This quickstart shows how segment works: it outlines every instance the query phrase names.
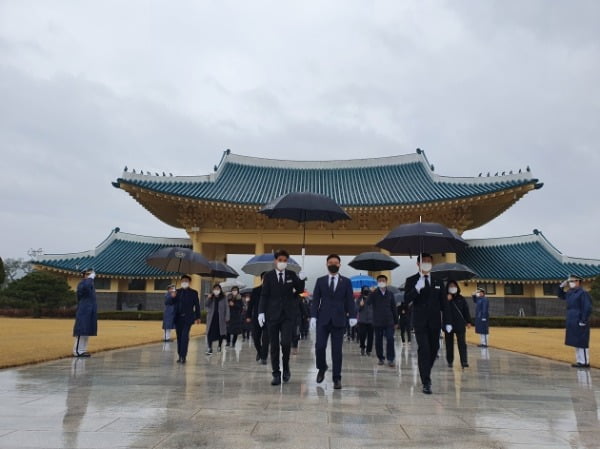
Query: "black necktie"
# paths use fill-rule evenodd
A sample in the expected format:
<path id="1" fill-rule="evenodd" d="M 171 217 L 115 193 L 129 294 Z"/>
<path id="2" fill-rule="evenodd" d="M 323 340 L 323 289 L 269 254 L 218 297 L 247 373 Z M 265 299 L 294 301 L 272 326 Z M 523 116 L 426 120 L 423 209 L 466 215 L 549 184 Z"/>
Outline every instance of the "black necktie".
<path id="1" fill-rule="evenodd" d="M 428 275 L 425 275 L 425 286 L 426 288 L 430 288 L 430 284 L 429 277 Z"/>
<path id="2" fill-rule="evenodd" d="M 330 292 L 333 293 L 334 293 L 335 289 L 335 278 L 333 275 L 330 279 L 330 283 L 329 288 L 330 286 Z"/>
<path id="3" fill-rule="evenodd" d="M 282 286 L 284 284 L 283 275 L 283 273 L 281 272 L 279 272 L 279 282 Z"/>

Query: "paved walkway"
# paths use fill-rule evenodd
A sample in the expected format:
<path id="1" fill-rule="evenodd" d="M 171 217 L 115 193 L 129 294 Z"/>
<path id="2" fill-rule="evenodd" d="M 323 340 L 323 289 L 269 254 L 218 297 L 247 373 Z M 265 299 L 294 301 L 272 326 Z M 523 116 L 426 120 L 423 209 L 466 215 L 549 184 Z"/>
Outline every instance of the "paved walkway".
<path id="1" fill-rule="evenodd" d="M 334 392 L 330 377 L 319 387 L 315 382 L 312 342 L 301 342 L 300 354 L 292 361 L 292 381 L 281 387 L 271 387 L 269 369 L 254 362 L 254 350 L 246 343 L 238 342 L 238 348 L 208 358 L 203 355 L 204 337 L 192 340 L 186 366 L 175 364 L 174 343 L 159 344 L 99 354 L 88 360 L 67 359 L 28 367 L 0 371 L 0 448 L 186 448 L 191 447 L 230 448 L 378 448 L 391 447 L 496 448 L 600 448 L 600 370 L 577 370 L 559 363 L 492 349 L 469 348 L 471 367 L 463 372 L 458 367 L 448 368 L 442 359 L 434 369 L 433 380 L 434 395 L 427 397 L 420 392 L 416 363 L 416 346 L 397 346 L 400 359 L 399 368 L 377 367 L 375 358 L 361 357 L 355 343 L 345 343 L 343 390 Z"/>

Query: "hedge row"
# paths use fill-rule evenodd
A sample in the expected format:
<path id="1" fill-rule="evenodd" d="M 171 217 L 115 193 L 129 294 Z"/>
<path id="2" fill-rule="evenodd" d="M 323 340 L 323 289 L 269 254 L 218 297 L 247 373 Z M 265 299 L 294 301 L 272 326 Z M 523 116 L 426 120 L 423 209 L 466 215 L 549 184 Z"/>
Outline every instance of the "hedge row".
<path id="1" fill-rule="evenodd" d="M 153 321 L 162 321 L 163 317 L 163 311 L 103 311 L 98 313 L 98 318 L 105 320 L 130 320 Z M 201 322 L 206 324 L 206 311 L 202 311 L 201 316 Z"/>
<path id="2" fill-rule="evenodd" d="M 490 317 L 490 326 L 503 327 L 521 327 L 544 328 L 565 328 L 565 317 L 522 317 L 504 316 L 502 317 Z M 600 317 L 592 317 L 591 322 L 591 327 L 600 327 Z"/>

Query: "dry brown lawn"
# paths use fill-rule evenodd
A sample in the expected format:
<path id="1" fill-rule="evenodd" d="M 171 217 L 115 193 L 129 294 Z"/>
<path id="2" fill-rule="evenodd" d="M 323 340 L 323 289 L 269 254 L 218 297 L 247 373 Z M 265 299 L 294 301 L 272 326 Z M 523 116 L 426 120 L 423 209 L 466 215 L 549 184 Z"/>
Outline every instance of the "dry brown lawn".
<path id="1" fill-rule="evenodd" d="M 508 350 L 531 355 L 543 357 L 559 361 L 571 363 L 575 362 L 574 348 L 570 347 L 564 345 L 565 329 L 519 328 L 497 327 L 491 327 L 488 342 L 490 347 Z M 600 330 L 591 329 L 590 354 L 591 365 L 596 368 L 600 368 Z M 476 335 L 472 327 L 467 333 L 467 342 L 477 344 L 479 343 L 479 335 Z"/>
<path id="2" fill-rule="evenodd" d="M 72 354 L 73 341 L 72 332 L 74 320 L 70 319 L 46 319 L 12 318 L 0 317 L 0 368 L 16 366 L 68 357 Z M 88 350 L 92 353 L 162 341 L 161 321 L 137 321 L 99 320 L 98 325 L 98 337 L 90 337 Z M 191 336 L 202 335 L 205 331 L 205 325 L 194 325 L 192 330 Z"/>

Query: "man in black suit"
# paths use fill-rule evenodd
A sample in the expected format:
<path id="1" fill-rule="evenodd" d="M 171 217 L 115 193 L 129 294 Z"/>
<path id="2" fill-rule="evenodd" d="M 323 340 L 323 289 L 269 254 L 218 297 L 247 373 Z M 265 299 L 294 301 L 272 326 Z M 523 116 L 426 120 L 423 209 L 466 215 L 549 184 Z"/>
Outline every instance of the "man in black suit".
<path id="1" fill-rule="evenodd" d="M 322 383 L 328 367 L 326 361 L 326 350 L 329 337 L 331 334 L 331 353 L 333 365 L 333 371 L 332 376 L 334 384 L 334 389 L 341 389 L 342 350 L 344 333 L 348 317 L 350 326 L 354 327 L 357 323 L 356 314 L 356 307 L 353 296 L 353 290 L 351 280 L 339 274 L 341 262 L 339 255 L 333 254 L 327 257 L 327 265 L 329 274 L 319 278 L 316 283 L 311 306 L 311 328 L 316 328 L 316 363 L 318 371 L 317 383 Z"/>
<path id="2" fill-rule="evenodd" d="M 442 322 L 441 317 L 446 302 L 443 281 L 430 275 L 434 260 L 430 254 L 422 254 L 417 261 L 419 269 L 418 273 L 406 279 L 405 288 L 405 297 L 404 301 L 408 303 L 409 308 L 412 304 L 413 324 L 418 347 L 418 361 L 419 371 L 423 387 L 423 393 L 432 394 L 430 374 L 439 350 L 439 342 Z"/>
<path id="3" fill-rule="evenodd" d="M 261 275 L 261 284 L 252 290 L 251 297 L 247 309 L 247 322 L 252 323 L 252 335 L 257 354 L 256 357 L 256 361 L 266 366 L 269 346 L 269 337 L 266 327 L 261 327 L 258 322 L 259 306 L 262 288 L 262 282 L 266 273 L 264 271 Z"/>
<path id="4" fill-rule="evenodd" d="M 289 363 L 293 331 L 293 327 L 296 323 L 299 310 L 297 295 L 304 291 L 306 277 L 302 271 L 297 276 L 294 271 L 286 269 L 290 254 L 284 250 L 280 250 L 275 253 L 275 269 L 266 273 L 263 280 L 259 306 L 258 322 L 262 328 L 267 323 L 271 349 L 272 379 L 271 385 L 281 385 L 282 375 L 280 368 L 280 344 L 283 367 L 283 382 L 288 382 L 291 377 Z"/>
<path id="5" fill-rule="evenodd" d="M 200 306 L 198 292 L 190 287 L 191 277 L 184 274 L 181 278 L 181 288 L 177 289 L 177 293 L 174 298 L 168 297 L 165 304 L 175 305 L 175 324 L 177 339 L 178 358 L 177 363 L 186 363 L 189 341 L 189 336 L 192 324 L 200 324 Z"/>

